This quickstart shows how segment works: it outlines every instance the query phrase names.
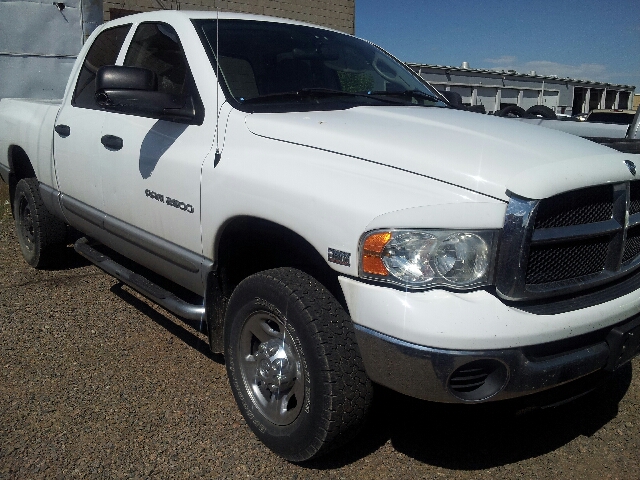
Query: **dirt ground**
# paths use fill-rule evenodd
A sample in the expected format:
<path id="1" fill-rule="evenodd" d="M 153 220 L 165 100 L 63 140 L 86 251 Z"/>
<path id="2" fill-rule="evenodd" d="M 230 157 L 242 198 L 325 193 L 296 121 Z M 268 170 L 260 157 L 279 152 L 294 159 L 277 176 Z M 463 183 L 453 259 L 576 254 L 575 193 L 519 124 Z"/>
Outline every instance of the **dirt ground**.
<path id="1" fill-rule="evenodd" d="M 291 464 L 274 455 L 256 440 L 236 408 L 226 377 L 223 360 L 209 354 L 200 326 L 185 323 L 151 304 L 75 255 L 70 246 L 62 262 L 64 269 L 35 271 L 21 259 L 6 199 L 6 186 L 0 182 L 0 451 L 0 479 L 111 478 L 273 478 L 310 479 L 401 478 L 452 479 L 640 479 L 640 362 L 637 358 L 600 389 L 572 403 L 550 409 L 516 414 L 509 404 L 466 406 L 446 406 L 416 400 L 379 388 L 375 406 L 363 433 L 346 447 L 323 458 L 301 465 Z"/>

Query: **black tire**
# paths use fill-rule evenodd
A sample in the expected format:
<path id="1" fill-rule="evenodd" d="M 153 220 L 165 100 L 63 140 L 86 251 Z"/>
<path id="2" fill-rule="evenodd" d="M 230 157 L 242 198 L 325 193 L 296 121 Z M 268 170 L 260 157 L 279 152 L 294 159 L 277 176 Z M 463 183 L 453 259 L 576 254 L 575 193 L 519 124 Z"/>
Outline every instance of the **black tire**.
<path id="1" fill-rule="evenodd" d="M 467 107 L 466 110 L 476 113 L 486 114 L 486 107 L 483 105 L 475 105 L 473 106 Z"/>
<path id="2" fill-rule="evenodd" d="M 526 115 L 533 117 L 538 117 L 546 119 L 557 119 L 555 112 L 550 108 L 546 106 L 542 105 L 535 105 L 526 110 Z"/>
<path id="3" fill-rule="evenodd" d="M 226 367 L 234 396 L 247 423 L 259 439 L 274 452 L 293 462 L 305 461 L 323 454 L 355 436 L 363 422 L 372 400 L 372 385 L 365 373 L 351 321 L 339 302 L 314 278 L 296 269 L 280 268 L 258 273 L 247 278 L 238 285 L 230 299 L 225 320 L 224 338 Z"/>
<path id="4" fill-rule="evenodd" d="M 526 114 L 525 110 L 520 107 L 516 105 L 510 105 L 499 110 L 495 113 L 496 116 L 514 118 L 520 118 L 525 116 Z"/>
<path id="5" fill-rule="evenodd" d="M 65 244 L 66 236 L 66 225 L 51 214 L 46 208 L 40 195 L 39 184 L 36 178 L 24 178 L 17 183 L 13 202 L 16 231 L 21 250 L 24 258 L 29 265 L 36 268 L 43 268 L 52 264 L 57 257 L 59 247 Z"/>

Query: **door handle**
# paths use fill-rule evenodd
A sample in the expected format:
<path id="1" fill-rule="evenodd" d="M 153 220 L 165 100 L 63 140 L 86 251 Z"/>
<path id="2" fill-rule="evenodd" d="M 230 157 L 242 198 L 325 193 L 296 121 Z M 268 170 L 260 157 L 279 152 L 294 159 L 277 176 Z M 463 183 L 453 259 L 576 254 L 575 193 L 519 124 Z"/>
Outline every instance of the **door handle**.
<path id="1" fill-rule="evenodd" d="M 55 125 L 54 130 L 62 137 L 66 137 L 70 135 L 70 128 L 68 125 L 60 124 L 59 125 Z"/>
<path id="2" fill-rule="evenodd" d="M 112 135 L 105 135 L 101 137 L 101 142 L 106 149 L 115 150 L 120 150 L 123 146 L 123 139 L 119 137 Z"/>

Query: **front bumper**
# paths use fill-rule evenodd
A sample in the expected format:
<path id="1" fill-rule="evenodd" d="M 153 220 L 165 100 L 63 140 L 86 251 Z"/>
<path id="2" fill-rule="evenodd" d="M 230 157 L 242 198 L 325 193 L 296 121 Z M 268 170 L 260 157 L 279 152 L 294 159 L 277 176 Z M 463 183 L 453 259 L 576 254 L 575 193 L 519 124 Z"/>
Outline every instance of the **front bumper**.
<path id="1" fill-rule="evenodd" d="M 475 402 L 506 399 L 538 392 L 570 382 L 599 371 L 613 371 L 629 361 L 640 352 L 640 313 L 615 326 L 562 341 L 533 346 L 495 350 L 446 350 L 415 345 L 355 324 L 356 336 L 367 373 L 373 381 L 400 392 L 421 399 L 442 402 Z"/>

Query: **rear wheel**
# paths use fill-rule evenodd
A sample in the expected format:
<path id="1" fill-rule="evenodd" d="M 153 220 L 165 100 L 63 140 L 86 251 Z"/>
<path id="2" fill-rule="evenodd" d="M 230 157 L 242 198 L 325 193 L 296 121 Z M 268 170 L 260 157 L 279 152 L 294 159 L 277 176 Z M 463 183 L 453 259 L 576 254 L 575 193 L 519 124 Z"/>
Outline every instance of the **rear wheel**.
<path id="1" fill-rule="evenodd" d="M 23 256 L 28 264 L 36 268 L 42 268 L 50 265 L 57 256 L 57 249 L 66 242 L 66 225 L 51 214 L 45 207 L 40 194 L 38 181 L 34 178 L 24 178 L 19 181 L 16 186 L 13 203 L 16 232 Z"/>
<path id="2" fill-rule="evenodd" d="M 364 371 L 350 319 L 336 299 L 317 281 L 301 271 L 289 268 L 282 268 L 262 272 L 249 277 L 239 284 L 230 299 L 225 320 L 225 360 L 233 392 L 240 409 L 250 427 L 262 442 L 276 453 L 291 461 L 303 461 L 321 455 L 350 439 L 356 434 L 364 419 L 372 398 L 372 386 Z"/>

